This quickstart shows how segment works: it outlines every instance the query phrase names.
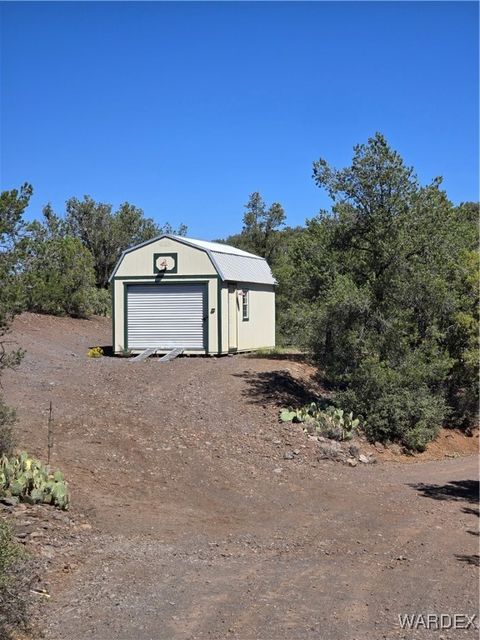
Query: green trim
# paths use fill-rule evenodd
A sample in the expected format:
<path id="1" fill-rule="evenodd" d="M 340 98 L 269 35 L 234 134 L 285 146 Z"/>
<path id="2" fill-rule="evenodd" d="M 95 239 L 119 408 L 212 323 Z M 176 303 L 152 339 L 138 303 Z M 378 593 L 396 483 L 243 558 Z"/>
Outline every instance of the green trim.
<path id="1" fill-rule="evenodd" d="M 218 342 L 217 347 L 217 351 L 219 355 L 222 353 L 222 318 L 222 284 L 219 278 L 217 281 L 217 315 L 218 313 L 217 322 L 217 340 Z"/>
<path id="2" fill-rule="evenodd" d="M 207 319 L 203 323 L 203 340 L 205 345 L 206 345 L 204 349 L 186 349 L 189 351 L 205 351 L 208 355 L 209 351 L 209 315 L 210 311 L 209 300 L 209 285 L 208 280 L 200 283 L 197 281 L 187 281 L 183 280 L 181 284 L 203 284 L 204 289 L 203 306 L 203 317 Z M 136 284 L 146 286 L 164 286 L 175 285 L 175 282 L 145 282 L 131 283 L 124 282 L 124 307 L 123 311 L 124 323 L 124 349 L 128 351 L 128 311 L 127 307 L 128 303 L 128 287 Z"/>
<path id="3" fill-rule="evenodd" d="M 239 316 L 237 307 L 238 303 L 238 283 L 230 281 L 227 284 L 228 308 L 227 314 L 228 322 L 228 339 L 227 343 L 228 353 L 234 353 L 238 350 L 239 334 L 239 323 L 238 316 Z M 230 317 L 231 309 L 231 303 L 230 294 L 234 294 L 234 307 L 236 321 L 235 324 L 235 339 L 237 346 L 235 347 L 231 347 Z"/>
<path id="4" fill-rule="evenodd" d="M 209 352 L 210 333 L 209 330 L 210 315 L 209 294 L 209 281 L 203 283 L 205 293 L 204 298 L 204 316 L 205 320 L 203 321 L 204 329 L 204 341 L 206 345 L 206 349 L 205 350 L 207 355 Z"/>
<path id="5" fill-rule="evenodd" d="M 241 284 L 250 285 L 256 288 L 255 290 L 270 291 L 274 291 L 274 285 L 257 283 L 251 283 L 247 281 L 236 282 L 223 280 L 217 273 L 193 275 L 167 275 L 169 274 L 162 275 L 163 272 L 156 275 L 121 276 L 115 276 L 111 281 L 140 280 L 155 280 L 159 281 L 165 279 L 186 279 L 190 280 L 197 279 L 216 279 L 222 282 L 226 285 L 230 284 L 241 285 Z M 162 256 L 167 254 L 158 254 Z"/>
<path id="6" fill-rule="evenodd" d="M 124 341 L 123 347 L 124 351 L 128 351 L 128 342 L 127 319 L 127 289 L 128 285 L 124 282 L 123 289 L 123 303 L 124 325 Z"/>
<path id="7" fill-rule="evenodd" d="M 164 277 L 160 274 L 155 276 L 150 275 L 146 276 L 141 275 L 139 276 L 115 276 L 112 280 L 119 281 L 134 281 L 155 280 L 159 283 L 165 279 L 185 280 L 202 279 L 202 280 L 209 279 L 220 279 L 220 275 L 216 274 L 188 275 L 170 275 L 164 275 Z"/>
<path id="8" fill-rule="evenodd" d="M 114 354 L 115 350 L 115 282 L 111 282 L 110 284 L 111 288 L 111 301 L 112 307 L 111 311 L 112 319 L 112 351 Z"/>
<path id="9" fill-rule="evenodd" d="M 177 273 L 178 269 L 178 252 L 171 253 L 165 252 L 159 253 L 153 253 L 153 272 L 162 274 L 167 273 Z M 169 257 L 173 258 L 174 262 L 174 267 L 170 269 L 163 270 L 157 269 L 156 263 L 159 257 Z"/>
<path id="10" fill-rule="evenodd" d="M 279 285 L 276 284 L 264 283 L 253 282 L 246 280 L 230 281 L 232 280 L 223 280 L 227 284 L 247 285 L 257 290 L 274 290 L 275 287 Z"/>
<path id="11" fill-rule="evenodd" d="M 246 290 L 247 294 L 247 315 L 248 316 L 244 317 L 243 312 L 244 308 L 243 301 L 243 295 L 242 298 L 242 306 L 241 310 L 242 314 L 242 322 L 246 322 L 250 320 L 249 314 L 250 310 L 250 303 L 249 296 L 250 298 L 250 293 L 249 289 Z"/>

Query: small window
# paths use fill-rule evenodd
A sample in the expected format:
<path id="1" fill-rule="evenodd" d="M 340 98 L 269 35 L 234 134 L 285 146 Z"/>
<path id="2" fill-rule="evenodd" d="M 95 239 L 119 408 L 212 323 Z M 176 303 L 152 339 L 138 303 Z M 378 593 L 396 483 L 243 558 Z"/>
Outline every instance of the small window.
<path id="1" fill-rule="evenodd" d="M 242 320 L 245 321 L 249 320 L 249 291 L 247 290 L 243 290 L 242 293 Z"/>

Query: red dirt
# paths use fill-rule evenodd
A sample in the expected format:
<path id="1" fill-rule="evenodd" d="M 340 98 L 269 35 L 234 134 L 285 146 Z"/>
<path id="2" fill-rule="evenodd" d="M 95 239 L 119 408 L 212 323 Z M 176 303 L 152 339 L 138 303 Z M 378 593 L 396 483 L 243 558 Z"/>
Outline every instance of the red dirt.
<path id="1" fill-rule="evenodd" d="M 51 640 L 124 640 L 218 638 L 277 640 L 312 638 L 327 640 L 428 637 L 431 632 L 406 632 L 399 628 L 398 613 L 476 613 L 478 590 L 475 564 L 478 560 L 478 467 L 475 455 L 451 460 L 444 455 L 472 453 L 479 440 L 447 432 L 411 465 L 388 462 L 352 468 L 317 458 L 317 446 L 295 425 L 278 424 L 278 407 L 307 401 L 316 388 L 312 368 L 306 363 L 239 356 L 223 358 L 180 358 L 166 365 L 153 358 L 139 365 L 120 358 L 87 359 L 87 347 L 110 344 L 110 325 L 104 318 L 85 321 L 26 314 L 16 319 L 12 337 L 28 352 L 19 370 L 5 375 L 4 392 L 8 403 L 17 407 L 19 445 L 45 459 L 48 402 L 53 400 L 55 415 L 55 443 L 53 462 L 70 478 L 73 497 L 71 530 L 88 521 L 94 528 L 52 558 L 47 581 L 52 597 L 43 607 L 45 635 Z M 387 451 L 375 455 L 403 463 L 408 457 Z M 292 461 L 282 458 L 291 448 L 300 450 Z M 62 571 L 66 552 L 70 553 L 71 571 Z M 460 637 L 476 637 L 476 631 L 470 628 Z M 451 630 L 444 637 L 457 637 Z"/>

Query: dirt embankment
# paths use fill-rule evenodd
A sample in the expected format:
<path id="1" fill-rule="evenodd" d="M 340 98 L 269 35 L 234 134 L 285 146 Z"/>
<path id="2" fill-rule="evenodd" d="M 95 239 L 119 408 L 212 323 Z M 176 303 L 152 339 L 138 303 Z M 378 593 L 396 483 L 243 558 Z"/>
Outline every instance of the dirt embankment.
<path id="1" fill-rule="evenodd" d="M 18 408 L 18 444 L 45 459 L 48 404 L 53 401 L 55 426 L 53 464 L 63 469 L 71 482 L 73 509 L 60 523 L 57 542 L 48 549 L 48 570 L 44 582 L 50 598 L 45 598 L 42 623 L 50 640 L 145 640 L 153 638 L 323 639 L 330 640 L 411 637 L 399 627 L 398 614 L 430 612 L 474 614 L 476 608 L 477 516 L 478 469 L 475 456 L 459 457 L 476 451 L 478 440 L 447 431 L 425 453 L 413 458 L 373 448 L 381 464 L 350 467 L 318 459 L 318 446 L 296 425 L 278 423 L 278 407 L 305 402 L 320 391 L 313 367 L 301 362 L 237 356 L 224 358 L 180 358 L 166 365 L 153 358 L 138 366 L 120 358 L 87 359 L 87 348 L 110 343 L 110 325 L 104 318 L 85 321 L 25 314 L 16 320 L 11 338 L 28 351 L 20 369 L 5 376 L 4 391 L 8 403 Z M 460 637 L 476 637 L 470 628 Z M 43 514 L 29 518 L 40 522 Z M 55 536 L 46 527 L 44 536 Z M 297 451 L 289 460 L 284 454 Z"/>

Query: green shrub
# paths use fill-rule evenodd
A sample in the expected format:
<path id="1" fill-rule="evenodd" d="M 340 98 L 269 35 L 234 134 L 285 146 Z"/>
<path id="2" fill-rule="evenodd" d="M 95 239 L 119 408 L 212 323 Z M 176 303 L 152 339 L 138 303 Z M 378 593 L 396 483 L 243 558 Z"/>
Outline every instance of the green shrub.
<path id="1" fill-rule="evenodd" d="M 95 288 L 95 275 L 92 255 L 82 244 L 78 239 L 67 236 L 50 238 L 43 241 L 32 243 L 31 252 L 25 261 L 24 285 L 27 309 L 31 311 L 56 315 L 69 315 L 75 317 L 85 318 L 91 315 L 97 300 L 97 294 Z"/>
<path id="2" fill-rule="evenodd" d="M 308 335 L 309 323 L 311 322 L 312 310 L 310 306 L 304 303 L 298 303 L 291 306 L 286 296 L 280 297 L 276 305 L 276 342 L 279 347 L 290 347 L 303 348 L 308 342 Z"/>
<path id="3" fill-rule="evenodd" d="M 0 458 L 0 495 L 17 497 L 24 502 L 52 504 L 62 509 L 68 509 L 70 499 L 68 485 L 60 471 L 51 472 L 49 468 L 36 459 L 30 457 L 24 451 L 20 455 L 9 458 L 5 455 Z"/>
<path id="4" fill-rule="evenodd" d="M 352 375 L 349 388 L 335 394 L 335 399 L 348 410 L 354 410 L 365 416 L 363 428 L 369 441 L 398 442 L 413 450 L 424 450 L 428 442 L 435 438 L 446 414 L 446 406 L 441 394 L 425 381 L 425 372 L 421 367 L 421 361 L 416 361 L 417 369 L 411 367 L 394 369 L 383 363 L 368 358 Z"/>
<path id="5" fill-rule="evenodd" d="M 14 443 L 13 438 L 12 428 L 15 421 L 15 411 L 4 404 L 4 403 L 0 395 L 0 455 L 11 453 Z"/>
<path id="6" fill-rule="evenodd" d="M 33 562 L 20 544 L 15 541 L 9 523 L 5 520 L 0 518 L 0 639 L 5 640 L 13 640 L 19 638 L 18 630 L 27 631 L 28 622 L 27 613 L 31 595 L 30 590 L 32 582 L 35 577 L 35 567 Z"/>
<path id="7" fill-rule="evenodd" d="M 91 300 L 92 314 L 102 316 L 110 316 L 112 312 L 112 306 L 111 293 L 107 289 L 103 289 L 94 288 L 91 292 Z"/>
<path id="8" fill-rule="evenodd" d="M 22 554 L 22 550 L 20 546 L 14 542 L 10 526 L 6 520 L 0 518 L 0 588 L 4 587 L 8 581 L 8 572 L 11 566 Z"/>

